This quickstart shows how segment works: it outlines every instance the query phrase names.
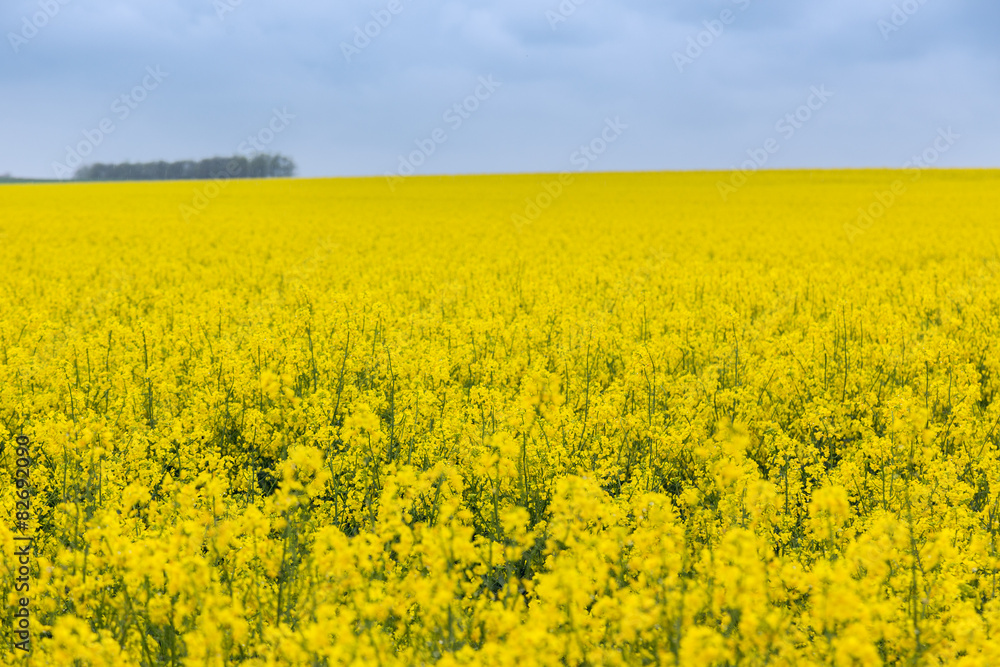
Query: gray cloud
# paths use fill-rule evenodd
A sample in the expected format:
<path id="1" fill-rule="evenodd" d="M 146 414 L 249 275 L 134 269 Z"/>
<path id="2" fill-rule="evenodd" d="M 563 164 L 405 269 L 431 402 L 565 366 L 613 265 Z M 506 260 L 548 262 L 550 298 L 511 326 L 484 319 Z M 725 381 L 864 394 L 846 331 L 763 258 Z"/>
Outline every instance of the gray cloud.
<path id="1" fill-rule="evenodd" d="M 420 174 L 558 170 L 570 168 L 569 155 L 599 131 L 606 117 L 620 116 L 631 128 L 592 168 L 597 169 L 729 169 L 775 132 L 775 122 L 804 103 L 811 85 L 827 85 L 835 96 L 783 145 L 768 167 L 899 166 L 942 126 L 954 126 L 965 138 L 941 161 L 944 166 L 997 166 L 1000 133 L 997 129 L 1000 5 L 990 0 L 906 0 L 918 9 L 886 37 L 878 21 L 890 20 L 902 0 L 819 0 L 810 3 L 754 0 L 683 0 L 674 2 L 585 0 L 553 26 L 549 12 L 560 12 L 560 0 L 399 1 L 402 9 L 348 61 L 341 47 L 378 17 L 385 19 L 391 0 L 345 3 L 245 0 L 220 16 L 214 0 L 14 0 L 0 6 L 0 171 L 39 177 L 52 176 L 52 166 L 108 116 L 116 125 L 87 161 L 179 159 L 234 153 L 247 136 L 265 127 L 275 107 L 286 108 L 297 118 L 268 148 L 295 156 L 304 176 L 385 174 L 436 128 L 448 128 L 448 139 L 421 165 Z M 478 77 L 491 74 L 504 85 L 452 131 L 442 114 L 474 93 Z M 159 66 L 170 75 L 121 121 L 111 110 L 115 101 L 141 83 L 147 66 Z M 680 73 L 675 58 L 727 11 L 733 20 L 718 33 Z M 42 5 L 60 8 L 34 36 L 11 46 Z"/>

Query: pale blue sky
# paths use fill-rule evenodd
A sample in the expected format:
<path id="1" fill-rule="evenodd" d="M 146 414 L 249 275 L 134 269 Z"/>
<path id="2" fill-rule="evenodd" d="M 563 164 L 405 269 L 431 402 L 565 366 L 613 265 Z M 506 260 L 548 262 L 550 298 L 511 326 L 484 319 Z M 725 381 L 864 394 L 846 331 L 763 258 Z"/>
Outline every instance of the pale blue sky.
<path id="1" fill-rule="evenodd" d="M 989 0 L 721 0 L 706 1 L 578 0 L 381 0 L 325 3 L 314 0 L 4 0 L 0 8 L 0 173 L 47 178 L 83 143 L 84 162 L 172 160 L 244 153 L 250 136 L 268 150 L 294 157 L 303 176 L 378 175 L 402 169 L 400 155 L 420 174 L 569 170 L 579 148 L 600 136 L 609 119 L 627 127 L 589 166 L 593 170 L 732 169 L 774 139 L 765 167 L 836 167 L 899 166 L 932 145 L 940 130 L 949 128 L 960 137 L 934 166 L 1000 166 L 1000 2 Z M 813 87 L 833 94 L 815 97 Z M 375 37 L 357 38 L 365 28 Z"/>

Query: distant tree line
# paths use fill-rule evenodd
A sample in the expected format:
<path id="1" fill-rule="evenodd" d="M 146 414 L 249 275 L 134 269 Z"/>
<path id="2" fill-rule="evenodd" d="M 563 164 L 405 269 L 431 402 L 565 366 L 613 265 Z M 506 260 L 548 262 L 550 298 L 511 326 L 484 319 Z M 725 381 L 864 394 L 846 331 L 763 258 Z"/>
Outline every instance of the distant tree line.
<path id="1" fill-rule="evenodd" d="M 165 162 L 105 164 L 100 163 L 79 167 L 74 174 L 74 180 L 81 181 L 167 180 L 179 180 L 233 178 L 266 178 L 295 176 L 296 166 L 293 160 L 282 155 L 259 154 L 251 158 L 241 156 L 227 157 L 217 157 L 196 161 Z"/>

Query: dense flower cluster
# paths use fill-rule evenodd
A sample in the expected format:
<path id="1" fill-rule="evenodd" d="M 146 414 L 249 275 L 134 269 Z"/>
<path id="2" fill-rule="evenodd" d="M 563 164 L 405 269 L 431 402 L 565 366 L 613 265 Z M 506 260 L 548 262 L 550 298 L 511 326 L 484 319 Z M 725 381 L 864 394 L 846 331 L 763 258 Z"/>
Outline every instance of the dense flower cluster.
<path id="1" fill-rule="evenodd" d="M 15 517 L 15 435 L 31 438 L 32 664 L 77 665 L 844 665 L 1000 665 L 1000 226 L 1000 176 L 992 172 L 930 172 L 863 235 L 845 239 L 843 225 L 893 174 L 880 172 L 768 173 L 723 204 L 710 174 L 581 175 L 544 214 L 523 227 L 509 221 L 542 186 L 535 176 L 408 180 L 389 195 L 383 180 L 230 183 L 195 220 L 177 216 L 191 189 L 182 183 L 4 187 L 0 201 L 0 422 L 3 513 Z M 19 660 L 11 612 L 1 618 L 3 663 Z M 3 519 L 0 540 L 9 569 L 18 527 Z M 0 579 L 8 610 L 19 605 L 12 575 Z"/>

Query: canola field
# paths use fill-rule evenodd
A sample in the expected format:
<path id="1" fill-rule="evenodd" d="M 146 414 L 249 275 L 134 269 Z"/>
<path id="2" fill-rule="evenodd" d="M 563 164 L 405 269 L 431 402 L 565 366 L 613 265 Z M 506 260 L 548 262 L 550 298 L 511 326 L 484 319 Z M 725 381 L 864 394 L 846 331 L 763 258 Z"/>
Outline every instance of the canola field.
<path id="1" fill-rule="evenodd" d="M 418 178 L 388 186 L 385 179 L 242 181 L 208 187 L 190 183 L 3 186 L 0 190 L 0 541 L 3 561 L 0 663 L 42 665 L 891 665 L 1000 665 L 1000 173 L 988 171 L 762 172 L 722 200 L 718 174 L 604 174 Z"/>

